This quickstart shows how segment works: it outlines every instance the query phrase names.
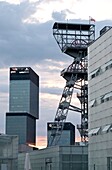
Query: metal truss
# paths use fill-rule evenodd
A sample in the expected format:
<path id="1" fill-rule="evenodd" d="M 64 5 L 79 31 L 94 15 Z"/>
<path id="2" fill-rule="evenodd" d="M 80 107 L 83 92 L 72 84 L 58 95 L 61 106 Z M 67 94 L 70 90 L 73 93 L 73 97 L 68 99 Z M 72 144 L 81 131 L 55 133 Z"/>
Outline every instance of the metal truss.
<path id="1" fill-rule="evenodd" d="M 71 24 L 55 23 L 53 27 L 53 34 L 58 44 L 62 51 L 63 52 L 72 57 L 73 57 L 73 63 L 61 72 L 61 76 L 66 80 L 66 82 L 56 113 L 51 129 L 51 134 L 48 140 L 48 146 L 57 145 L 62 133 L 64 125 L 64 123 L 66 120 L 68 113 L 69 110 L 76 112 L 79 112 L 81 115 L 81 124 L 76 126 L 79 131 L 81 136 L 81 141 L 87 141 L 88 135 L 87 133 L 88 129 L 88 94 L 87 75 L 87 71 L 88 63 L 86 55 L 87 57 L 87 47 L 94 39 L 94 25 L 75 24 Z M 80 108 L 76 106 L 71 105 L 71 101 L 74 90 L 74 88 L 78 88 L 81 92 L 77 94 L 77 96 L 80 102 Z"/>

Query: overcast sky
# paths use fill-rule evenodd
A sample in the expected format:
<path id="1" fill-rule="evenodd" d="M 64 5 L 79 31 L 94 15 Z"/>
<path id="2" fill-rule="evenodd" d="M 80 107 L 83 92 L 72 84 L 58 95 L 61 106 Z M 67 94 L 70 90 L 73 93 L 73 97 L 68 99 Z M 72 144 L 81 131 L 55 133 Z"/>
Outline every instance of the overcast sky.
<path id="1" fill-rule="evenodd" d="M 62 53 L 59 48 L 53 36 L 52 29 L 54 22 L 63 22 L 76 23 L 80 22 L 84 23 L 88 23 L 89 16 L 92 16 L 96 21 L 96 36 L 100 35 L 99 34 L 99 30 L 106 25 L 112 25 L 112 0 L 60 0 L 0 0 L 0 132 L 3 133 L 5 132 L 5 113 L 9 111 L 9 105 L 9 67 L 14 66 L 29 66 L 33 68 L 36 73 L 40 76 L 40 118 L 37 122 L 37 136 L 43 146 L 47 132 L 47 121 L 53 121 L 58 105 L 65 83 L 64 79 L 60 75 L 60 71 L 68 66 L 72 62 L 72 58 Z M 67 119 L 67 121 L 71 121 L 75 125 L 80 123 L 80 115 L 77 113 L 69 112 Z M 74 98 L 75 104 L 79 104 L 78 100 Z"/>

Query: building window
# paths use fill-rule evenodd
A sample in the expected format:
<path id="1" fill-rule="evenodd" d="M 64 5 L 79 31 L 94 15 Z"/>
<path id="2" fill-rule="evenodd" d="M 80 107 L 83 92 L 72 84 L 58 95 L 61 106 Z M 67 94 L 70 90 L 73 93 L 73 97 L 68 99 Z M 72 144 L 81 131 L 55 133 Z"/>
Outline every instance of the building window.
<path id="1" fill-rule="evenodd" d="M 95 76 L 95 74 L 92 74 L 91 78 L 93 79 Z"/>
<path id="2" fill-rule="evenodd" d="M 93 135 L 97 135 L 100 129 L 100 127 L 96 128 L 95 128 L 92 134 Z"/>
<path id="3" fill-rule="evenodd" d="M 105 71 L 112 68 L 112 60 L 111 60 L 105 64 Z"/>
<path id="4" fill-rule="evenodd" d="M 109 61 L 102 66 L 104 67 L 100 67 L 95 70 L 93 72 L 92 71 L 90 75 L 91 79 L 92 79 L 99 75 L 103 72 L 107 70 L 112 68 L 112 60 Z"/>
<path id="5" fill-rule="evenodd" d="M 105 103 L 104 102 L 112 100 L 112 92 L 110 92 L 106 94 L 101 97 L 101 103 Z"/>
<path id="6" fill-rule="evenodd" d="M 108 170 L 112 170 L 112 157 L 107 157 L 107 164 Z"/>
<path id="7" fill-rule="evenodd" d="M 109 128 L 110 130 L 111 125 L 107 125 L 103 127 L 102 132 L 104 133 L 108 132 Z"/>
<path id="8" fill-rule="evenodd" d="M 101 97 L 101 103 L 104 103 L 104 99 L 105 98 Z"/>
<path id="9" fill-rule="evenodd" d="M 90 107 L 92 107 L 96 106 L 96 99 L 95 99 L 91 101 L 90 102 Z"/>
<path id="10" fill-rule="evenodd" d="M 95 128 L 91 130 L 88 132 L 88 136 L 98 135 L 99 131 L 100 131 L 100 127 L 96 128 Z"/>
<path id="11" fill-rule="evenodd" d="M 88 136 L 92 136 L 92 134 L 94 130 L 93 128 L 92 131 L 91 129 L 88 133 Z"/>
<path id="12" fill-rule="evenodd" d="M 97 76 L 100 75 L 101 71 L 101 68 L 100 67 L 98 68 L 91 73 L 91 79 L 92 79 Z"/>

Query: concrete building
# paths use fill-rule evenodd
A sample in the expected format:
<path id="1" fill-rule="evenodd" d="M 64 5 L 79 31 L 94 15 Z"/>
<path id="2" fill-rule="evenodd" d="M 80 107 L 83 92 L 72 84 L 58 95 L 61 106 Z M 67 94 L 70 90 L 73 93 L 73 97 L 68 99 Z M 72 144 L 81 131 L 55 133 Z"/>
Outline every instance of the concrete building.
<path id="1" fill-rule="evenodd" d="M 9 135 L 0 134 L 0 170 L 17 170 L 18 166 L 18 138 L 17 136 L 13 136 Z"/>
<path id="2" fill-rule="evenodd" d="M 50 147 L 43 149 L 30 152 L 29 155 L 30 166 L 32 170 L 88 170 L 88 150 L 87 146 L 56 146 L 54 147 Z M 24 167 L 26 163 L 25 161 L 26 153 L 20 153 L 18 157 L 18 170 L 24 170 Z"/>
<path id="3" fill-rule="evenodd" d="M 89 47 L 89 64 L 88 69 L 89 67 L 89 74 L 88 72 L 89 78 L 88 86 L 89 107 L 89 134 L 88 132 L 89 138 L 89 148 L 88 152 L 89 158 L 88 156 L 89 164 L 89 170 L 112 170 L 112 28 L 110 27 L 104 27 L 100 32 L 100 37 L 93 42 Z"/>
<path id="4" fill-rule="evenodd" d="M 36 140 L 36 119 L 40 118 L 39 117 L 39 76 L 29 67 L 13 67 L 11 68 L 10 69 L 10 84 L 9 103 L 9 111 L 10 112 L 6 113 L 6 134 L 13 135 L 18 135 L 19 137 L 19 144 L 35 144 Z"/>
<path id="5" fill-rule="evenodd" d="M 75 143 L 75 127 L 72 123 L 68 122 L 66 122 L 65 121 L 64 126 L 60 139 L 57 144 L 57 145 L 61 146 L 65 145 L 63 146 L 68 145 L 74 145 Z M 47 125 L 47 144 L 48 142 L 49 136 L 51 135 L 52 125 L 54 125 L 54 123 L 52 122 L 48 122 Z"/>

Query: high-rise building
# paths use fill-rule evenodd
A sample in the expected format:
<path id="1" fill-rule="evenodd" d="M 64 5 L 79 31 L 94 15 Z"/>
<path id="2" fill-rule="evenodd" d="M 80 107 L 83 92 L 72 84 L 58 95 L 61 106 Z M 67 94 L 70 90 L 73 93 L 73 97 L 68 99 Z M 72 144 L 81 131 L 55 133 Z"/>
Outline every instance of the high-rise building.
<path id="1" fill-rule="evenodd" d="M 9 111 L 10 112 L 6 113 L 6 134 L 13 135 L 18 135 L 19 137 L 19 144 L 35 144 L 36 140 L 36 119 L 40 118 L 39 117 L 39 76 L 29 67 L 13 67 L 11 68 L 10 69 L 10 84 L 9 103 Z"/>
<path id="2" fill-rule="evenodd" d="M 75 127 L 72 123 L 68 122 L 65 122 L 64 125 L 62 133 L 60 139 L 57 143 L 57 145 L 61 146 L 70 145 L 74 145 L 75 143 Z M 49 139 L 49 136 L 54 132 L 50 132 L 52 131 L 52 126 L 54 126 L 54 123 L 52 122 L 48 122 L 47 125 L 47 140 Z M 50 141 L 47 141 L 47 143 L 48 142 Z"/>
<path id="3" fill-rule="evenodd" d="M 106 25 L 100 32 L 100 37 L 93 42 L 89 47 L 89 69 L 88 67 L 89 73 L 88 92 L 89 102 L 88 100 L 89 106 L 89 123 L 88 121 L 89 127 L 89 153 L 88 151 L 89 159 L 89 170 L 112 170 L 112 27 L 107 27 Z"/>

